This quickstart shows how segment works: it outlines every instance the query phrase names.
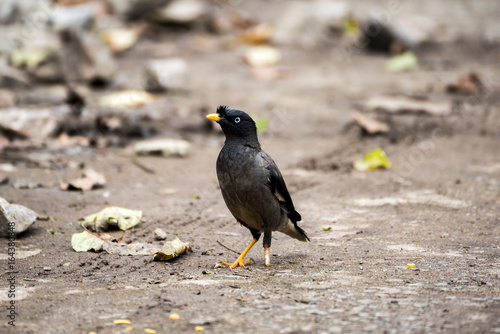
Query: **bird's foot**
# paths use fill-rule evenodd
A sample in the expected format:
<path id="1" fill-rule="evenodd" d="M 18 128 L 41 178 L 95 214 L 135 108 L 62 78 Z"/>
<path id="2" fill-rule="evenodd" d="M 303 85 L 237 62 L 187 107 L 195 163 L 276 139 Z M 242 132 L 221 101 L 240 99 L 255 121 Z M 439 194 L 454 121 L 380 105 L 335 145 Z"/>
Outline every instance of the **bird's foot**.
<path id="1" fill-rule="evenodd" d="M 239 265 L 240 267 L 244 267 L 246 265 L 251 263 L 251 260 L 249 260 L 245 261 L 244 258 L 249 251 L 258 240 L 254 238 L 244 251 L 239 256 L 234 263 L 230 264 L 225 262 L 221 262 L 221 265 L 229 266 L 232 269 Z"/>
<path id="2" fill-rule="evenodd" d="M 265 251 L 265 264 L 268 268 L 270 265 L 270 248 L 266 248 Z"/>
<path id="3" fill-rule="evenodd" d="M 229 267 L 232 269 L 233 269 L 239 265 L 241 267 L 245 267 L 245 265 L 247 265 L 251 263 L 251 261 L 250 259 L 245 261 L 243 257 L 238 257 L 236 261 L 235 262 L 231 264 L 226 262 L 221 262 L 221 265 L 224 265 Z"/>

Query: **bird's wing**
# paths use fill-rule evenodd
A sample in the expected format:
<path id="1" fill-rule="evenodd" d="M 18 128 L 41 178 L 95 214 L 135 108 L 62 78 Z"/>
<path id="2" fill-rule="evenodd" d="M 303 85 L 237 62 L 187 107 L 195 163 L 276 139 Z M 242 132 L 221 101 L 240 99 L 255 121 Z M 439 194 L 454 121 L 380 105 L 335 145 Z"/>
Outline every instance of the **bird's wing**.
<path id="1" fill-rule="evenodd" d="M 280 171 L 276 164 L 271 157 L 264 152 L 260 152 L 259 154 L 266 169 L 268 170 L 269 174 L 267 185 L 270 189 L 279 202 L 281 208 L 288 216 L 294 223 L 301 220 L 301 216 L 295 209 L 292 200 Z"/>

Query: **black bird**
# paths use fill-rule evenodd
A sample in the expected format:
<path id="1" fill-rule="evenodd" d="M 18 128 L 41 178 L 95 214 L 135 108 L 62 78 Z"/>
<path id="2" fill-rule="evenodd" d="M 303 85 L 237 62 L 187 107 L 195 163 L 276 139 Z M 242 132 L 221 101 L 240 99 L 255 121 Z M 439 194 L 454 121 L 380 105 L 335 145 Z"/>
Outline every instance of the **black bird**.
<path id="1" fill-rule="evenodd" d="M 230 109 L 226 106 L 219 106 L 216 113 L 205 116 L 219 123 L 226 137 L 225 143 L 218 157 L 216 168 L 222 195 L 229 210 L 238 222 L 249 229 L 253 237 L 252 241 L 232 265 L 223 261 L 222 264 L 234 268 L 238 265 L 242 267 L 251 261 L 244 261 L 245 255 L 264 233 L 263 244 L 265 251 L 265 265 L 270 266 L 270 253 L 272 231 L 279 231 L 301 241 L 310 241 L 305 232 L 296 223 L 301 220 L 301 215 L 295 210 L 292 200 L 280 171 L 271 157 L 262 151 L 258 140 L 255 122 L 247 113 L 239 110 Z"/>

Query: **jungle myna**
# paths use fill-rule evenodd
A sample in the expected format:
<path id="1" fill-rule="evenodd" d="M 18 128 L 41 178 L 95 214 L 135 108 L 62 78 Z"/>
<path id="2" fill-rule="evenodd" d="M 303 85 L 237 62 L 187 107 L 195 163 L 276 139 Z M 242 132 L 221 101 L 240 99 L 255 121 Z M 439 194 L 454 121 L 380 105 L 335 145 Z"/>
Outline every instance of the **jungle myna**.
<path id="1" fill-rule="evenodd" d="M 265 265 L 270 266 L 270 251 L 272 231 L 279 231 L 301 241 L 309 240 L 304 230 L 296 224 L 302 218 L 295 208 L 282 176 L 277 166 L 271 157 L 261 150 L 257 135 L 256 124 L 248 114 L 239 110 L 230 109 L 226 106 L 219 106 L 216 113 L 205 116 L 219 123 L 226 137 L 225 143 L 218 157 L 216 167 L 220 188 L 227 207 L 238 222 L 249 229 L 253 237 L 252 241 L 232 265 L 225 262 L 221 263 L 234 269 L 238 265 L 242 267 L 251 261 L 244 261 L 245 255 L 259 239 L 262 233 L 264 234 L 263 244 L 265 251 Z"/>

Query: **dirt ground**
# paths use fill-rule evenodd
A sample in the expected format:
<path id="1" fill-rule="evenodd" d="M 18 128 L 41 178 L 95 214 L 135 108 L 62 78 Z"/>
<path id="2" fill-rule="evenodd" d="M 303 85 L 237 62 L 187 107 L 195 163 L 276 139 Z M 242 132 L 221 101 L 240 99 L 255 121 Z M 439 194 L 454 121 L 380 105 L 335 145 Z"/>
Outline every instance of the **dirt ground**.
<path id="1" fill-rule="evenodd" d="M 459 41 L 425 47 L 416 51 L 422 66 L 414 72 L 389 73 L 384 70 L 385 55 L 360 52 L 347 59 L 332 45 L 312 51 L 283 46 L 285 77 L 269 82 L 258 81 L 241 61 L 241 49 L 223 50 L 211 47 L 211 38 L 188 32 L 145 39 L 119 60 L 121 87 L 139 87 L 141 79 L 135 63 L 153 49 L 174 45 L 191 66 L 192 89 L 184 94 L 164 96 L 156 106 L 165 116 L 159 136 L 185 138 L 192 143 L 187 158 L 140 157 L 140 161 L 156 171 L 150 175 L 134 165 L 121 148 L 84 148 L 50 152 L 54 156 L 88 166 L 104 173 L 108 181 L 104 188 L 84 192 L 59 190 L 59 181 L 80 175 L 79 169 L 38 168 L 21 157 L 33 151 L 20 151 L 15 160 L 7 153 L 2 159 L 16 164 L 17 170 L 8 174 L 10 180 L 30 180 L 44 185 L 34 189 L 17 189 L 8 185 L 0 186 L 0 196 L 55 219 L 38 221 L 25 233 L 18 237 L 16 265 L 17 314 L 15 330 L 7 324 L 6 310 L 9 273 L 2 269 L 0 333 L 143 333 L 146 327 L 161 333 L 190 333 L 202 325 L 204 332 L 225 333 L 438 333 L 500 333 L 500 115 L 498 85 L 500 53 L 498 48 L 485 49 L 465 25 L 455 29 L 471 33 Z M 266 268 L 261 241 L 248 253 L 255 263 L 235 270 L 214 266 L 221 261 L 233 261 L 237 255 L 220 246 L 217 241 L 241 252 L 251 239 L 250 233 L 232 218 L 221 197 L 215 173 L 215 162 L 224 138 L 217 130 L 201 131 L 207 114 L 221 104 L 270 118 L 269 128 L 260 138 L 262 146 L 280 166 L 311 242 L 305 244 L 278 233 L 273 234 L 271 266 Z M 426 130 L 424 115 L 395 138 L 362 135 L 357 127 L 348 126 L 350 112 L 370 96 L 385 93 L 424 95 L 458 104 L 465 98 L 446 93 L 445 86 L 472 71 L 481 74 L 490 90 L 447 118 L 440 118 Z M 145 221 L 129 231 L 112 231 L 113 236 L 160 245 L 152 234 L 157 227 L 192 244 L 193 252 L 169 262 L 154 262 L 149 256 L 123 256 L 92 252 L 78 253 L 71 248 L 71 235 L 79 230 L 78 219 L 112 205 L 143 210 Z M 369 172 L 354 171 L 352 162 L 376 147 L 383 147 L 395 168 Z M 132 330 L 112 322 L 117 319 L 130 319 Z M 180 314 L 179 321 L 168 320 L 171 313 Z M 195 41 L 205 37 L 202 51 Z M 0 240 L 1 249 L 7 248 L 7 240 Z M 259 11 L 248 4 L 248 11 Z M 486 13 L 484 21 L 495 15 Z"/>

